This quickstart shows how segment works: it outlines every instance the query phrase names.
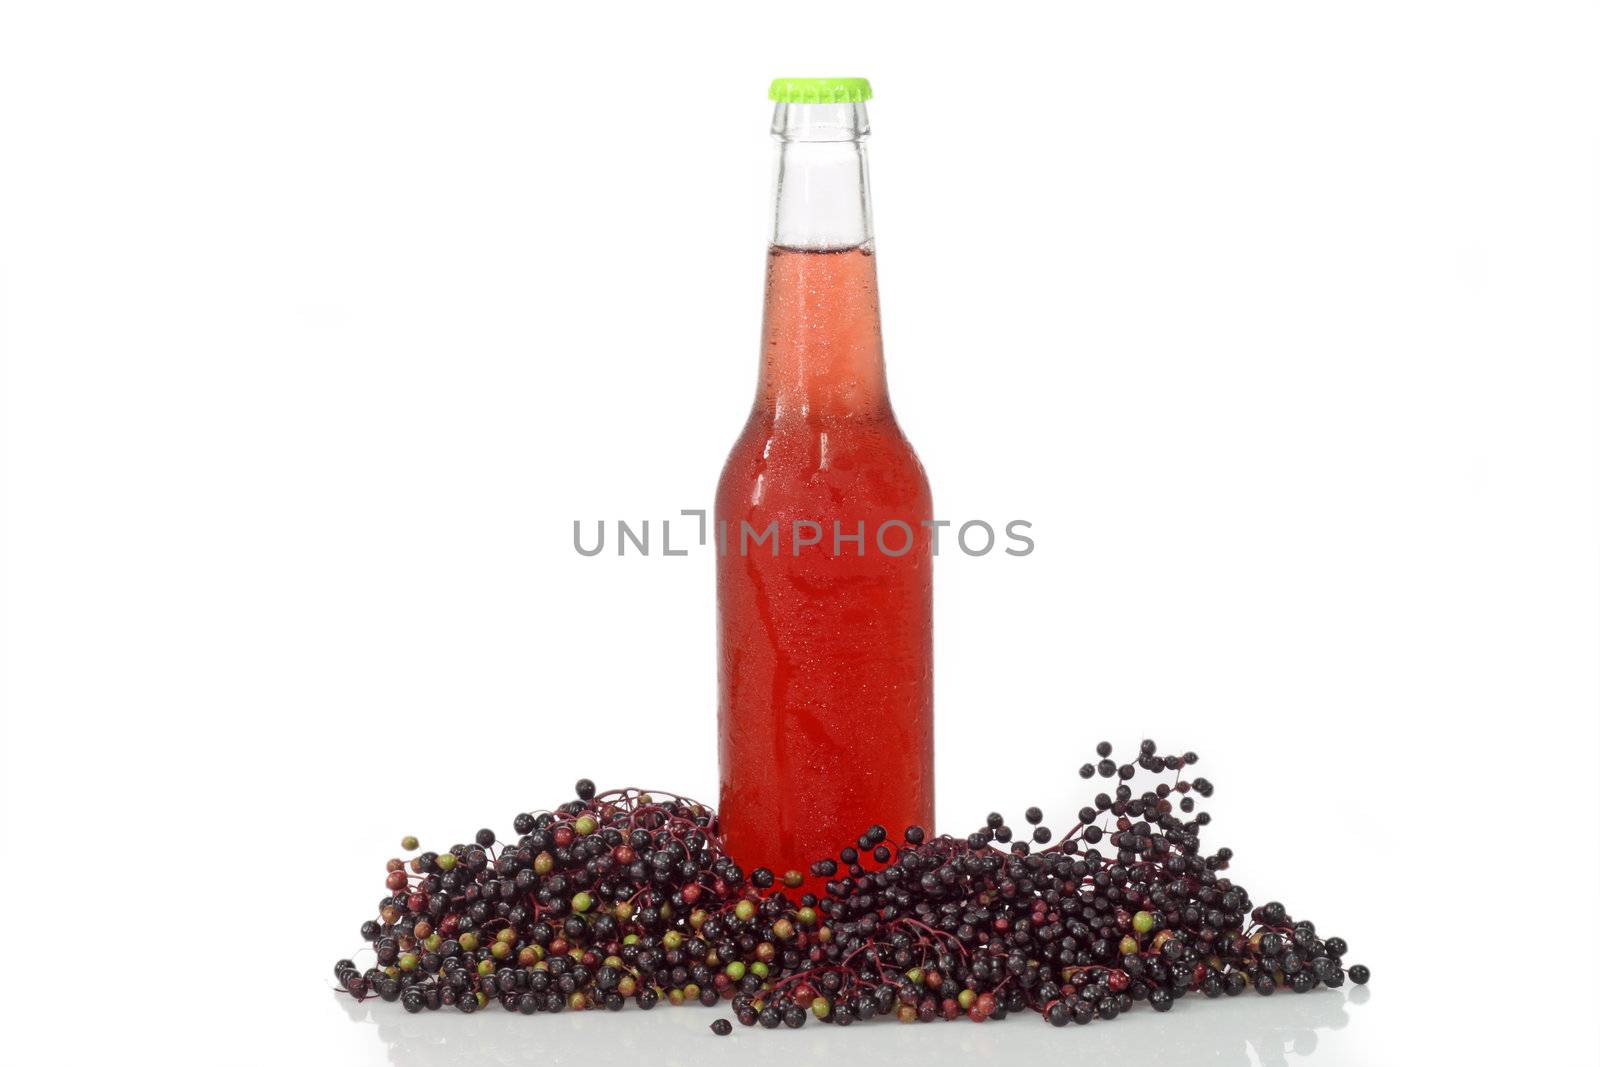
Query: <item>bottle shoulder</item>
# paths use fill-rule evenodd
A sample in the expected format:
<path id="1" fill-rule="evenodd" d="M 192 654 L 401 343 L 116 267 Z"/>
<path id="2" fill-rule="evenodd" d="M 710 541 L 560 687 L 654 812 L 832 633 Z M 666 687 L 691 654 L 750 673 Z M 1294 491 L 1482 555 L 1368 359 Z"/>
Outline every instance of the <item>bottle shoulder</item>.
<path id="1" fill-rule="evenodd" d="M 752 415 L 731 449 L 719 480 L 718 510 L 747 506 L 802 504 L 820 506 L 904 507 L 920 513 L 931 510 L 931 495 L 926 474 L 913 447 L 893 417 L 788 420 L 758 411 Z"/>
<path id="2" fill-rule="evenodd" d="M 890 410 L 869 416 L 776 416 L 758 407 L 748 418 L 730 449 L 730 460 L 756 452 L 769 459 L 778 454 L 816 454 L 819 459 L 842 458 L 847 455 L 888 456 L 898 453 L 914 454 L 914 448 Z"/>

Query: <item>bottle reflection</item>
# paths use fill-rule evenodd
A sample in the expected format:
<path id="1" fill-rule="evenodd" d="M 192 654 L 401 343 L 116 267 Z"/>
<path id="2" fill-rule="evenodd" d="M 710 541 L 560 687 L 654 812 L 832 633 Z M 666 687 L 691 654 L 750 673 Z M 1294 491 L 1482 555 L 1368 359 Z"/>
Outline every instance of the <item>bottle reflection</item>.
<path id="1" fill-rule="evenodd" d="M 1210 1004 L 1197 995 L 1184 998 L 1167 1016 L 1141 1010 L 1125 1019 L 1058 1030 L 1029 1015 L 994 1024 L 944 1023 L 908 1026 L 883 1020 L 856 1026 L 846 1035 L 817 1024 L 799 1031 L 751 1032 L 737 1026 L 731 1038 L 715 1038 L 706 1027 L 728 1011 L 693 1007 L 528 1018 L 493 1007 L 467 1017 L 451 1009 L 413 1015 L 376 999 L 358 1003 L 343 995 L 337 999 L 352 1020 L 372 1024 L 392 1063 L 400 1067 L 618 1062 L 636 1057 L 664 1067 L 701 1067 L 720 1058 L 747 1060 L 753 1054 L 775 1056 L 788 1065 L 838 1063 L 841 1057 L 873 1059 L 875 1067 L 926 1067 L 931 1059 L 1000 1064 L 1071 1054 L 1077 1062 L 1151 1063 L 1235 1067 L 1283 1065 L 1317 1051 L 1320 1033 L 1341 1030 L 1350 1020 L 1348 1009 L 1370 999 L 1370 989 L 1357 986 L 1344 992 L 1321 990 L 1302 995 L 1283 993 L 1266 1000 L 1251 995 Z"/>

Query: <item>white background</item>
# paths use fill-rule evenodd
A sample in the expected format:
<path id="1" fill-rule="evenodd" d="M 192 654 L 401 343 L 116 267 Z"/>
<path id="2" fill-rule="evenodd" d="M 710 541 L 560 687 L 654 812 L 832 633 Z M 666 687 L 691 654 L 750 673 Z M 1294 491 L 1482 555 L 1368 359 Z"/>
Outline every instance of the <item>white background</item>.
<path id="1" fill-rule="evenodd" d="M 4 1038 L 7 1062 L 432 1063 L 879 1059 L 1234 1064 L 1595 1063 L 1590 919 L 1597 901 L 1597 184 L 1600 24 L 1591 3 L 835 5 L 318 3 L 8 3 L 0 20 L 0 337 L 4 366 Z M 1062 1034 L 1038 1022 L 707 1035 L 701 1009 L 608 1017 L 406 1016 L 394 1005 L 342 1006 L 329 989 L 403 832 L 437 847 L 561 799 L 578 775 L 715 797 L 712 558 L 578 558 L 571 521 L 660 518 L 705 505 L 753 392 L 769 178 L 767 79 L 820 72 L 872 77 L 873 168 L 890 377 L 897 408 L 930 473 L 941 517 L 1032 520 L 1039 549 L 1027 559 L 941 555 L 936 582 L 941 823 L 954 831 L 1033 802 L 1065 815 L 1083 801 L 1074 770 L 1099 738 L 1197 749 L 1217 786 L 1213 843 L 1235 847 L 1238 880 L 1347 939 L 1375 974 L 1369 993 L 1198 1003 Z"/>

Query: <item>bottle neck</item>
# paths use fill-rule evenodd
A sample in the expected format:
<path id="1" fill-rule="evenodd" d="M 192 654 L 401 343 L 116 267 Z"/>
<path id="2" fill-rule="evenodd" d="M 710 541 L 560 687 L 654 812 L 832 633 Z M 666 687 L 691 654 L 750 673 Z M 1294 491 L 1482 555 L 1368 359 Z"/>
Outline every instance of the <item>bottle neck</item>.
<path id="1" fill-rule="evenodd" d="M 778 140 L 772 244 L 785 248 L 820 250 L 871 247 L 872 229 L 865 142 L 870 131 L 864 104 L 778 104 L 773 115 L 772 134 Z"/>
<path id="2" fill-rule="evenodd" d="M 778 141 L 772 244 L 769 254 L 763 333 L 763 360 L 756 409 L 775 420 L 811 421 L 838 418 L 885 418 L 890 414 L 883 360 L 865 147 L 868 126 L 864 105 L 778 104 L 772 130 Z"/>

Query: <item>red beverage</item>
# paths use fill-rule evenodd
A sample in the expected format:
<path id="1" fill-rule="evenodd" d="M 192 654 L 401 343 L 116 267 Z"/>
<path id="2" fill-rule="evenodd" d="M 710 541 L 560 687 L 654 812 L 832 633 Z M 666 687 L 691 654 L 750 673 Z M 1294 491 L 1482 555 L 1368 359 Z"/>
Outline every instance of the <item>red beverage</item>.
<path id="1" fill-rule="evenodd" d="M 858 102 L 787 105 L 780 101 L 774 127 L 781 144 L 774 247 L 769 252 L 761 371 L 755 404 L 722 472 L 717 495 L 721 800 L 721 824 L 731 852 L 746 868 L 799 869 L 851 842 L 875 822 L 897 835 L 909 824 L 933 829 L 933 774 L 931 586 L 931 498 L 923 469 L 895 420 L 886 390 L 863 150 L 865 111 Z"/>

